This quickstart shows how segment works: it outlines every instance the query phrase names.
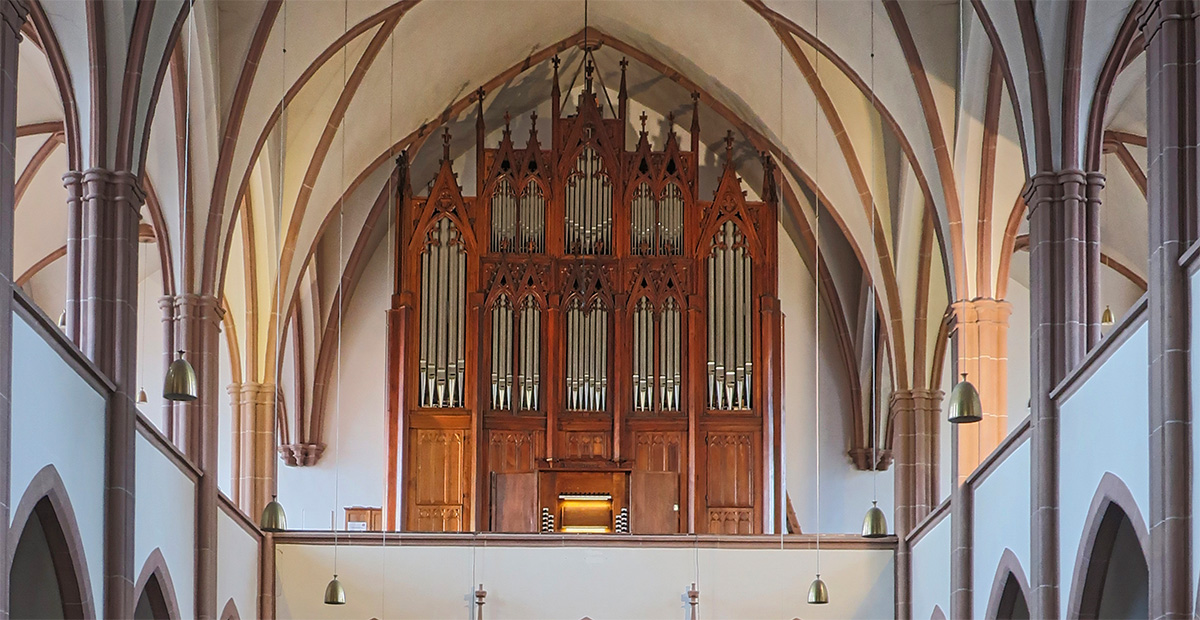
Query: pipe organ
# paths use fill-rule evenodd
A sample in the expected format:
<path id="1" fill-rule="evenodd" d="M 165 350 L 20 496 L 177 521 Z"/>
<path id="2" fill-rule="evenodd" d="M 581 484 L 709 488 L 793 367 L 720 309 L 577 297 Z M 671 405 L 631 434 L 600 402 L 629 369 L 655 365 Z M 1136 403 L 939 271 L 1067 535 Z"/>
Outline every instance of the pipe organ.
<path id="1" fill-rule="evenodd" d="M 760 533 L 781 527 L 781 318 L 777 296 L 775 169 L 764 154 L 763 201 L 748 201 L 735 170 L 732 133 L 726 137 L 724 161 L 713 197 L 700 197 L 699 95 L 693 95 L 689 148 L 679 142 L 672 115 L 664 144 L 652 147 L 642 114 L 640 132 L 628 123 L 624 66 L 616 111 L 593 90 L 590 60 L 572 113 L 565 113 L 555 59 L 549 144 L 541 144 L 536 116 L 522 146 L 512 134 L 507 116 L 499 144 L 486 145 L 480 92 L 474 196 L 465 195 L 453 170 L 447 134 L 440 168 L 426 196 L 412 196 L 406 155 L 400 159 L 394 291 L 388 317 L 389 512 L 391 528 L 424 531 L 554 531 L 660 533 Z"/>

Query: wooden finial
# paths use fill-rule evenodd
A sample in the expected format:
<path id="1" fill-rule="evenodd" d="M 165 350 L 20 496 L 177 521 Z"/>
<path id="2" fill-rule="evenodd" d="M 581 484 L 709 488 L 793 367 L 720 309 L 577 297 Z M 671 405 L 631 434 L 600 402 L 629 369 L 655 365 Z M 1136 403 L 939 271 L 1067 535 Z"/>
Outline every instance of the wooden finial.
<path id="1" fill-rule="evenodd" d="M 648 117 L 644 110 L 640 115 L 639 119 L 641 127 L 640 133 L 643 135 L 647 134 L 646 125 Z"/>
<path id="2" fill-rule="evenodd" d="M 732 158 L 732 154 L 734 139 L 732 130 L 728 130 L 725 139 L 726 149 L 727 153 L 727 157 Z"/>
<path id="3" fill-rule="evenodd" d="M 511 117 L 509 111 L 506 110 L 505 114 L 504 115 L 505 127 L 505 131 L 508 131 L 510 126 Z"/>
<path id="4" fill-rule="evenodd" d="M 627 59 L 628 58 L 623 57 L 622 58 L 619 64 L 623 72 L 626 69 L 629 63 Z"/>
<path id="5" fill-rule="evenodd" d="M 675 115 L 673 111 L 669 112 L 667 117 L 670 131 L 674 131 L 675 119 Z"/>
<path id="6" fill-rule="evenodd" d="M 450 131 L 448 127 L 445 127 L 443 134 L 443 161 L 450 161 L 450 148 L 451 136 Z"/>

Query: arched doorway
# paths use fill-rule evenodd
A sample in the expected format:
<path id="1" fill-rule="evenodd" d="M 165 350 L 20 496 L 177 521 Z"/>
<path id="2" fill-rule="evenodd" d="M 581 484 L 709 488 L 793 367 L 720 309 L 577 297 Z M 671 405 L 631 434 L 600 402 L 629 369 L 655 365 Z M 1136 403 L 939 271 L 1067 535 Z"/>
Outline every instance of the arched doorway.
<path id="1" fill-rule="evenodd" d="M 134 620 L 171 620 L 166 598 L 156 573 L 149 578 L 137 601 L 134 612 Z"/>
<path id="2" fill-rule="evenodd" d="M 61 585 L 55 570 L 53 554 L 45 529 L 38 518 L 30 519 L 22 532 L 15 550 L 10 581 L 11 603 L 11 615 L 16 618 L 62 618 L 67 616 L 63 606 L 63 597 L 60 591 Z"/>
<path id="3" fill-rule="evenodd" d="M 1149 583 L 1146 550 L 1148 535 L 1145 524 L 1128 490 L 1120 480 L 1111 474 L 1106 474 L 1100 485 L 1083 532 L 1084 537 L 1076 561 L 1069 612 L 1068 616 L 1085 619 L 1100 618 L 1148 618 L 1148 599 Z"/>
<path id="4" fill-rule="evenodd" d="M 10 617 L 35 619 L 46 618 L 86 619 L 94 617 L 91 607 L 90 590 L 82 546 L 73 512 L 61 480 L 53 466 L 46 466 L 33 478 L 13 513 L 13 524 L 8 533 L 12 554 L 9 558 Z"/>
<path id="5" fill-rule="evenodd" d="M 1010 549 L 1005 549 L 1002 555 L 994 578 L 985 618 L 1000 620 L 1029 620 L 1031 616 L 1028 603 L 1029 599 L 1029 586 L 1024 572 L 1014 552 Z"/>

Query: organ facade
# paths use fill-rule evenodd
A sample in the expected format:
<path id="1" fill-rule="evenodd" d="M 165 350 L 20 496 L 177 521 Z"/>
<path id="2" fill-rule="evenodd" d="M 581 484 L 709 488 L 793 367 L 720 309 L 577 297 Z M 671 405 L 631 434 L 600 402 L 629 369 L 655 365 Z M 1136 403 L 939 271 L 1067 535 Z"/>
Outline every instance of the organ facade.
<path id="1" fill-rule="evenodd" d="M 781 427 L 781 317 L 777 295 L 777 196 L 774 165 L 764 154 L 762 201 L 748 201 L 733 162 L 733 136 L 727 135 L 715 195 L 701 197 L 699 96 L 693 95 L 689 145 L 681 144 L 672 126 L 660 148 L 651 146 L 643 113 L 640 130 L 631 131 L 623 67 L 616 108 L 594 83 L 589 59 L 573 113 L 565 114 L 555 60 L 550 136 L 539 136 L 535 114 L 529 135 L 518 141 L 506 125 L 498 145 L 486 145 L 481 100 L 476 129 L 476 195 L 465 195 L 452 166 L 447 135 L 437 176 L 424 196 L 413 196 L 405 157 L 399 162 L 394 293 L 388 314 L 389 528 L 419 531 L 706 533 L 748 534 L 772 531 L 782 522 Z"/>

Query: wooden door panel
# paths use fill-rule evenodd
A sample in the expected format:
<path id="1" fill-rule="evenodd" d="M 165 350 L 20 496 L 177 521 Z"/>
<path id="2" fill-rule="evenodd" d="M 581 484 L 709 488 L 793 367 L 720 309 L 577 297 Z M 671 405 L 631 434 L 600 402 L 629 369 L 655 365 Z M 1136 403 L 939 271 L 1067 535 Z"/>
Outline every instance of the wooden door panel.
<path id="1" fill-rule="evenodd" d="M 630 513 L 632 534 L 673 534 L 679 532 L 679 479 L 679 475 L 674 471 L 658 472 L 634 470 L 631 476 L 631 495 Z"/>
<path id="2" fill-rule="evenodd" d="M 491 496 L 492 500 L 491 511 L 492 518 L 491 531 L 500 532 L 533 533 L 537 531 L 538 505 L 537 472 L 526 473 L 493 473 Z"/>
<path id="3" fill-rule="evenodd" d="M 470 448 L 469 431 L 462 429 L 412 429 L 410 443 L 412 450 L 410 465 L 411 479 L 412 524 L 417 531 L 461 531 L 465 520 L 463 507 L 469 502 L 468 485 Z"/>

